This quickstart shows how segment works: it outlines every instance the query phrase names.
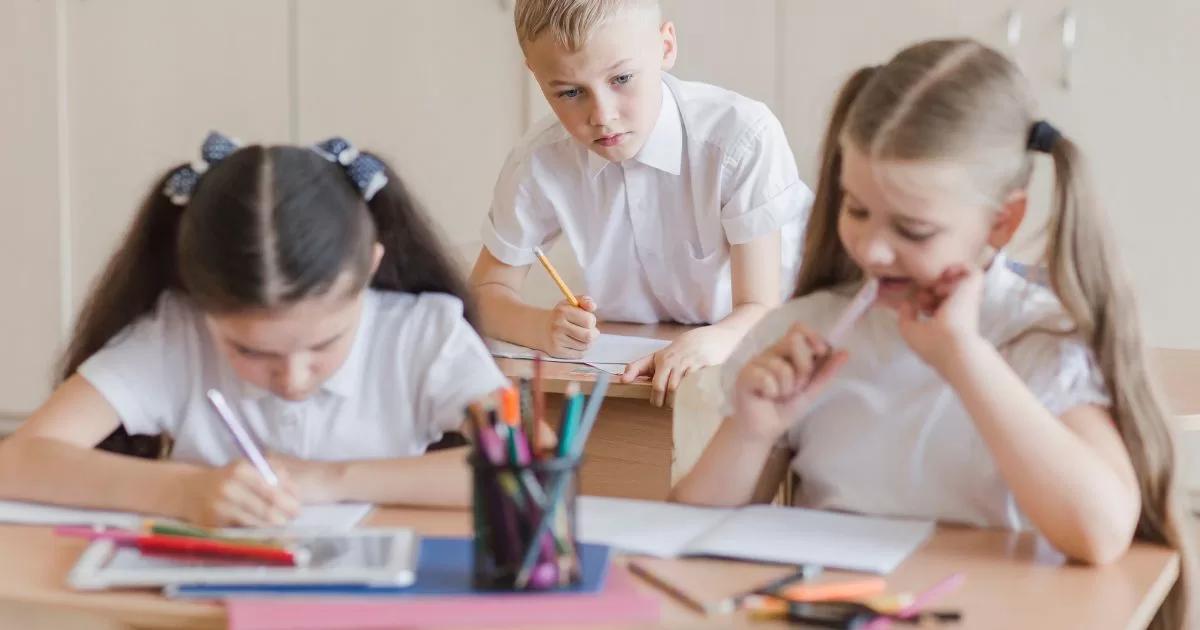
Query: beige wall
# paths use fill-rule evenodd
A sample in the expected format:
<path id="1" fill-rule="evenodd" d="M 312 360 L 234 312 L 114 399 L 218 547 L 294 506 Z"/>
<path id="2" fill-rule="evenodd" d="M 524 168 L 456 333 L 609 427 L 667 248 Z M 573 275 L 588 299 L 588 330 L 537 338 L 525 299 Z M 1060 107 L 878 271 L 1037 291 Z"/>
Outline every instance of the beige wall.
<path id="1" fill-rule="evenodd" d="M 512 36 L 509 0 L 208 0 L 188 3 L 153 0 L 8 0 L 0 5 L 0 186 L 0 286 L 6 301 L 0 315 L 0 415 L 26 413 L 48 393 L 51 363 L 79 301 L 125 228 L 138 199 L 155 174 L 172 162 L 192 158 L 205 131 L 215 127 L 247 141 L 311 141 L 336 132 L 391 156 L 468 266 L 479 249 L 478 229 L 507 149 L 548 109 L 529 77 Z M 676 75 L 734 88 L 771 105 L 784 122 L 804 177 L 812 183 L 818 138 L 834 92 L 852 68 L 881 61 L 905 43 L 932 36 L 970 34 L 1011 53 L 1026 70 L 1051 119 L 1080 141 L 1093 160 L 1098 188 L 1115 224 L 1143 306 L 1147 334 L 1154 345 L 1200 348 L 1200 292 L 1193 290 L 1200 254 L 1191 242 L 1200 231 L 1190 149 L 1200 141 L 1200 75 L 1186 71 L 1200 51 L 1193 32 L 1200 23 L 1200 3 L 1175 0 L 1015 3 L 996 0 L 835 0 L 663 0 L 667 16 L 677 24 L 680 52 Z M 541 305 L 560 299 L 546 275 L 535 268 L 526 296 Z M 1062 44 L 1062 21 L 1069 5 L 1076 10 L 1078 43 L 1070 60 Z M 550 253 L 570 284 L 580 286 L 570 250 L 561 244 Z M 1041 170 L 1034 189 L 1034 220 L 1043 217 L 1049 197 L 1047 169 Z M 1010 17 L 1020 16 L 1020 38 L 1008 41 Z"/>

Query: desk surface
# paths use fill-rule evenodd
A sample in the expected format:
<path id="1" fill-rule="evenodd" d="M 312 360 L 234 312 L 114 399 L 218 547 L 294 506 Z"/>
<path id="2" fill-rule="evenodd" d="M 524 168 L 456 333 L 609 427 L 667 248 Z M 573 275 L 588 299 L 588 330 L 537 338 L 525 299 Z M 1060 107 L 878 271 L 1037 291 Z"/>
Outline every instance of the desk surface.
<path id="1" fill-rule="evenodd" d="M 952 627 L 971 630 L 1010 628 L 1086 628 L 1093 630 L 1145 628 L 1178 574 L 1177 556 L 1169 551 L 1137 544 L 1118 564 L 1096 569 L 1064 565 L 1056 554 L 1038 544 L 1032 535 L 944 527 L 887 579 L 894 591 L 918 591 L 956 572 L 966 572 L 966 583 L 939 603 L 939 608 L 957 608 L 964 613 L 964 623 Z M 0 526 L 0 556 L 8 567 L 0 573 L 0 611 L 18 611 L 25 607 L 52 608 L 61 615 L 83 615 L 108 620 L 112 627 L 165 628 L 222 628 L 224 623 L 223 609 L 217 605 L 170 601 L 151 593 L 73 593 L 62 586 L 65 576 L 86 543 L 77 539 L 56 538 L 49 528 Z M 749 588 L 788 572 L 786 568 L 726 561 L 693 559 L 677 561 L 655 560 L 649 566 L 677 577 L 679 585 L 704 598 L 717 598 Z M 384 509 L 375 511 L 366 524 L 378 526 L 409 526 L 429 535 L 463 535 L 469 531 L 469 514 L 464 511 L 423 511 Z M 704 619 L 640 580 L 639 587 L 664 599 L 662 625 L 673 627 L 772 628 L 785 626 L 720 615 Z"/>
<path id="2" fill-rule="evenodd" d="M 590 391 L 592 385 L 595 381 L 596 369 L 581 363 L 570 363 L 550 361 L 543 361 L 543 375 L 548 393 L 561 393 L 566 389 L 567 382 L 578 382 L 585 393 Z M 598 326 L 602 332 L 614 334 L 672 340 L 691 327 L 678 324 L 636 324 L 603 322 Z M 650 380 L 644 378 L 629 384 L 618 383 L 615 377 L 610 384 L 606 395 L 619 398 L 649 399 Z M 496 358 L 496 362 L 505 376 L 512 378 L 532 374 L 532 361 L 525 359 Z"/>

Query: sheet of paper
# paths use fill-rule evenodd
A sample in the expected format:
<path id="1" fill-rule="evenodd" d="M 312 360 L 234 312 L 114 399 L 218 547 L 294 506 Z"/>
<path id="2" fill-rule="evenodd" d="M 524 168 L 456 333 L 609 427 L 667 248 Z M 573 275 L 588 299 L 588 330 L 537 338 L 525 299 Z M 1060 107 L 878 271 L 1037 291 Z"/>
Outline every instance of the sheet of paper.
<path id="1" fill-rule="evenodd" d="M 565 359 L 543 356 L 543 360 L 558 362 L 595 364 L 626 364 L 651 354 L 669 345 L 670 341 L 658 339 L 602 333 L 591 346 L 585 356 L 579 359 Z M 534 350 L 521 346 L 489 338 L 487 344 L 493 356 L 505 358 L 532 359 L 537 355 Z"/>
<path id="2" fill-rule="evenodd" d="M 813 563 L 824 567 L 888 575 L 935 531 L 933 522 L 863 516 L 827 511 L 764 505 L 757 505 L 741 509 L 732 517 L 721 522 L 693 541 L 686 551 L 692 555 L 709 555 L 767 562 L 794 564 Z"/>
<path id="3" fill-rule="evenodd" d="M 608 545 L 622 552 L 668 558 L 678 557 L 684 553 L 690 541 L 731 515 L 730 510 L 689 506 L 662 502 L 590 496 L 577 498 L 577 537 L 584 542 Z"/>
<path id="4" fill-rule="evenodd" d="M 0 501 L 0 523 L 10 524 L 54 526 L 98 526 L 128 529 L 140 528 L 144 520 L 150 517 L 133 513 L 82 509 L 13 501 Z M 285 529 L 294 530 L 345 530 L 354 528 L 374 507 L 369 503 L 342 503 L 338 504 L 314 505 L 305 506 L 300 515 Z"/>

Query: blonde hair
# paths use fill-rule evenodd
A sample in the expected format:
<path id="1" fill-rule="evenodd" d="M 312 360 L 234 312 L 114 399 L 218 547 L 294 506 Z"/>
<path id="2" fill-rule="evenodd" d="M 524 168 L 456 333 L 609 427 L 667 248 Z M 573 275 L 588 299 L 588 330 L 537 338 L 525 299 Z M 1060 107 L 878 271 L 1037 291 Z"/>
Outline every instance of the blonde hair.
<path id="1" fill-rule="evenodd" d="M 962 165 L 977 193 L 998 209 L 1013 191 L 1027 187 L 1033 170 L 1035 153 L 1029 149 L 1029 135 L 1036 122 L 1034 98 L 1019 70 L 1001 54 L 971 39 L 954 39 L 923 42 L 901 51 L 884 66 L 860 69 L 849 78 L 838 95 L 824 138 L 817 193 L 807 226 L 803 258 L 795 294 L 799 297 L 856 280 L 862 275 L 840 242 L 836 226 L 842 202 L 841 175 L 843 146 L 851 146 L 877 160 L 942 162 Z M 1070 139 L 1058 134 L 1048 148 L 1055 168 L 1055 191 L 1043 259 L 1051 287 L 1094 352 L 1112 398 L 1112 415 L 1134 466 L 1143 501 L 1135 537 L 1180 551 L 1180 577 L 1151 626 L 1157 628 L 1185 628 L 1190 620 L 1190 577 L 1193 560 L 1192 522 L 1186 518 L 1177 486 L 1177 457 L 1170 418 L 1151 379 L 1132 286 L 1120 261 L 1111 229 L 1097 207 L 1080 152 Z"/>
<path id="2" fill-rule="evenodd" d="M 577 51 L 586 45 L 595 32 L 626 11 L 632 9 L 653 10 L 656 16 L 661 16 L 660 0 L 517 0 L 514 12 L 515 27 L 519 43 L 523 46 L 544 34 L 549 34 L 560 47 L 572 52 Z"/>

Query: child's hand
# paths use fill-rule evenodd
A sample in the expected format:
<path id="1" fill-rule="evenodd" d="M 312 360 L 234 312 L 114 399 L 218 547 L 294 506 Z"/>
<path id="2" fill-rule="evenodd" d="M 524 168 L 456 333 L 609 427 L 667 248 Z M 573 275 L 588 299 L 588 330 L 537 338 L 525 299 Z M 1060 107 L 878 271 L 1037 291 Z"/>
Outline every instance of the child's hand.
<path id="1" fill-rule="evenodd" d="M 565 300 L 558 303 L 550 313 L 550 320 L 547 328 L 548 340 L 544 346 L 548 354 L 557 358 L 576 359 L 583 357 L 590 345 L 599 335 L 595 314 L 596 305 L 590 297 L 582 296 L 578 298 L 580 306 L 575 307 Z"/>
<path id="2" fill-rule="evenodd" d="M 276 472 L 291 479 L 296 496 L 302 504 L 333 503 L 343 499 L 339 493 L 339 481 L 343 464 L 338 462 L 302 460 L 272 452 L 267 454 L 267 460 Z"/>
<path id="3" fill-rule="evenodd" d="M 907 345 L 934 369 L 943 372 L 957 352 L 970 342 L 979 339 L 980 308 L 983 292 L 983 271 L 977 268 L 956 267 L 947 270 L 939 280 L 931 286 L 918 291 L 900 307 L 899 330 Z"/>
<path id="4" fill-rule="evenodd" d="M 817 335 L 801 324 L 794 324 L 784 336 L 745 365 L 739 374 L 733 390 L 734 414 L 733 422 L 739 433 L 749 440 L 774 442 L 779 439 L 802 414 L 845 362 L 848 355 L 843 351 L 832 352 L 826 343 Z"/>
<path id="5" fill-rule="evenodd" d="M 691 330 L 681 335 L 670 345 L 655 353 L 628 364 L 621 376 L 621 383 L 631 383 L 641 376 L 652 376 L 652 389 L 650 401 L 653 406 L 673 405 L 675 392 L 687 373 L 722 362 L 739 342 L 737 335 L 714 325 Z"/>
<path id="6" fill-rule="evenodd" d="M 293 484 L 285 471 L 276 470 L 280 483 L 279 487 L 272 487 L 247 460 L 240 459 L 220 468 L 207 469 L 199 473 L 185 490 L 188 501 L 185 518 L 192 523 L 206 527 L 257 527 L 274 528 L 284 526 L 299 514 L 300 506 Z"/>

